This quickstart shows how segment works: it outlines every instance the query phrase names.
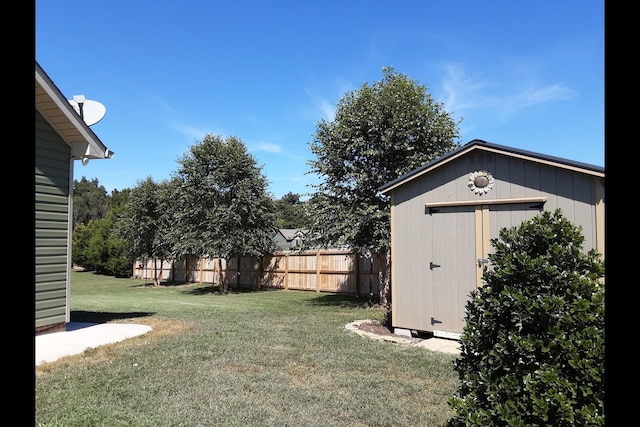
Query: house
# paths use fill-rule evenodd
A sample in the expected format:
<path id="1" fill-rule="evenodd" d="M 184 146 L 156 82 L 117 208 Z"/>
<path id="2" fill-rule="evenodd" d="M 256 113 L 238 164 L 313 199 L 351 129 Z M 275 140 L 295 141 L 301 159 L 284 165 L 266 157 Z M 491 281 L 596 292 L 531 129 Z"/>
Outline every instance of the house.
<path id="1" fill-rule="evenodd" d="M 301 247 L 305 231 L 298 229 L 294 229 L 280 228 L 274 237 L 275 242 L 278 250 L 288 250 L 297 249 Z"/>
<path id="2" fill-rule="evenodd" d="M 458 339 L 464 328 L 465 305 L 472 290 L 482 285 L 483 272 L 488 266 L 491 238 L 497 238 L 500 229 L 516 226 L 545 210 L 554 211 L 559 208 L 567 219 L 581 227 L 585 239 L 584 250 L 596 249 L 605 256 L 604 168 L 495 144 L 475 139 L 453 151 L 380 187 L 381 193 L 391 196 L 391 283 L 392 325 L 400 334 L 415 331 L 432 333 L 436 336 Z"/>
<path id="3" fill-rule="evenodd" d="M 69 299 L 70 287 L 73 179 L 73 168 L 76 161 L 86 162 L 92 159 L 109 159 L 115 154 L 107 148 L 94 133 L 36 61 L 35 66 L 35 328 L 36 334 L 64 330 L 70 319 Z"/>

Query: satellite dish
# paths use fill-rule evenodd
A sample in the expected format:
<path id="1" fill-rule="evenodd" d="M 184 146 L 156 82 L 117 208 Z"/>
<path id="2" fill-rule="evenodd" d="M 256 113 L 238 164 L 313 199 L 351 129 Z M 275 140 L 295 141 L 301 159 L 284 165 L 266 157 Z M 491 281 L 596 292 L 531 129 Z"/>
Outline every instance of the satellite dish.
<path id="1" fill-rule="evenodd" d="M 76 95 L 73 100 L 69 100 L 69 102 L 89 127 L 101 120 L 106 115 L 106 107 L 102 103 L 91 100 L 87 100 L 81 95 Z"/>

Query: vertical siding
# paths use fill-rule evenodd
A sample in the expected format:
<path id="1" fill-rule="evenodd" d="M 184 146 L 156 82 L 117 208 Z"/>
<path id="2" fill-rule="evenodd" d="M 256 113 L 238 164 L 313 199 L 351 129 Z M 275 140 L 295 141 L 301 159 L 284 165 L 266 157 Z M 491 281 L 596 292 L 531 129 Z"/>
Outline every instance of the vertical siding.
<path id="1" fill-rule="evenodd" d="M 65 324 L 66 304 L 68 256 L 69 173 L 70 148 L 49 125 L 36 110 L 36 133 L 35 137 L 36 149 L 35 191 L 35 329 L 44 329 L 50 325 Z"/>
<path id="2" fill-rule="evenodd" d="M 434 315 L 453 328 L 451 332 L 462 332 L 464 307 L 471 289 L 476 286 L 476 265 L 461 265 L 476 261 L 477 236 L 485 237 L 477 227 L 485 227 L 490 239 L 498 237 L 499 230 L 516 226 L 540 213 L 541 209 L 554 212 L 559 207 L 567 219 L 582 228 L 585 251 L 601 246 L 604 217 L 604 186 L 601 178 L 564 168 L 499 153 L 476 150 L 441 165 L 429 172 L 404 183 L 393 190 L 392 243 L 392 322 L 395 327 L 425 331 L 439 328 L 430 324 L 430 317 Z M 470 173 L 486 169 L 494 178 L 493 188 L 485 194 L 476 194 L 469 189 L 468 182 Z M 455 204 L 459 202 L 477 202 L 467 208 L 436 208 L 447 216 L 442 218 L 429 214 L 424 204 L 431 203 Z M 545 205 L 539 206 L 534 203 L 508 203 L 490 204 L 483 201 L 517 199 L 546 197 Z M 428 270 L 430 261 L 439 264 L 459 263 L 452 268 Z"/>
<path id="3" fill-rule="evenodd" d="M 431 177 L 409 182 L 395 191 L 393 196 L 395 201 L 394 205 L 392 247 L 392 286 L 393 292 L 392 305 L 392 321 L 394 325 L 409 325 L 422 324 L 429 310 L 424 308 L 432 303 L 432 282 L 424 279 L 431 257 L 431 248 L 423 243 L 431 240 L 432 227 L 425 227 L 421 224 L 431 218 L 425 218 L 424 197 L 436 197 L 426 189 L 431 189 L 434 181 L 442 180 L 441 175 L 437 170 Z M 442 188 L 438 188 L 437 192 L 442 192 Z"/>
<path id="4" fill-rule="evenodd" d="M 444 284 L 451 291 L 451 315 L 447 318 L 448 324 L 452 325 L 454 331 L 458 331 L 462 332 L 464 326 L 465 306 L 469 298 L 471 291 L 476 288 L 476 279 L 475 274 L 477 261 L 475 252 L 476 244 L 475 217 L 475 211 L 474 207 L 460 207 L 456 216 L 456 240 L 455 257 L 456 263 L 455 274 L 455 278 Z"/>
<path id="5" fill-rule="evenodd" d="M 469 153 L 469 159 L 462 158 L 457 161 L 467 167 L 458 168 L 460 173 L 457 177 L 457 188 L 467 190 L 458 193 L 460 200 L 505 199 L 527 197 L 546 197 L 547 201 L 544 205 L 544 210 L 553 211 L 560 207 L 564 216 L 574 224 L 582 227 L 585 240 L 585 251 L 596 247 L 596 216 L 595 212 L 596 198 L 596 185 L 599 185 L 600 178 L 566 169 L 509 156 L 492 153 L 480 152 Z M 495 178 L 494 188 L 488 193 L 479 197 L 467 189 L 468 174 L 476 170 L 488 170 Z M 511 219 L 505 223 L 517 224 L 536 215 L 531 210 L 513 209 Z M 496 224 L 492 224 L 492 231 L 496 231 Z M 443 201 L 448 199 L 438 198 L 433 201 Z M 448 184 L 441 188 L 447 188 Z"/>

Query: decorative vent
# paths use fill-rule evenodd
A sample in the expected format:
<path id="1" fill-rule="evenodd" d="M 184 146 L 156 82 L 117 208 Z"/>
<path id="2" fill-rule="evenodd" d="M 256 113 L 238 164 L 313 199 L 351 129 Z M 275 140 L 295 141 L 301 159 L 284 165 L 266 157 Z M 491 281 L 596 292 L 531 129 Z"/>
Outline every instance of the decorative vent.
<path id="1" fill-rule="evenodd" d="M 486 171 L 482 170 L 480 171 L 476 171 L 470 174 L 468 184 L 470 190 L 476 194 L 481 195 L 488 193 L 493 187 L 495 181 L 492 175 Z"/>

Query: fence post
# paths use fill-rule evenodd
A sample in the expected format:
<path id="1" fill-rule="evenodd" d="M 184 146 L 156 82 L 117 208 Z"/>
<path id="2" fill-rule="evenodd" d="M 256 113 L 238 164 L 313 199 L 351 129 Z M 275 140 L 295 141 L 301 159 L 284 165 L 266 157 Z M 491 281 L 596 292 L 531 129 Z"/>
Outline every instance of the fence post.
<path id="1" fill-rule="evenodd" d="M 318 250 L 316 254 L 316 292 L 320 292 L 320 250 Z"/>
<path id="2" fill-rule="evenodd" d="M 289 272 L 288 274 L 289 267 L 288 263 L 289 253 L 287 252 L 284 257 L 285 269 L 285 289 L 287 289 L 288 291 L 289 285 Z"/>
<path id="3" fill-rule="evenodd" d="M 360 292 L 359 293 L 360 287 L 360 259 L 358 251 L 356 249 L 353 254 L 353 258 L 355 265 L 355 269 L 356 291 L 356 296 L 359 296 Z"/>

